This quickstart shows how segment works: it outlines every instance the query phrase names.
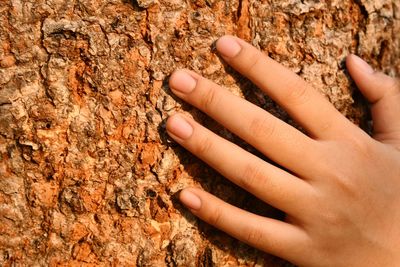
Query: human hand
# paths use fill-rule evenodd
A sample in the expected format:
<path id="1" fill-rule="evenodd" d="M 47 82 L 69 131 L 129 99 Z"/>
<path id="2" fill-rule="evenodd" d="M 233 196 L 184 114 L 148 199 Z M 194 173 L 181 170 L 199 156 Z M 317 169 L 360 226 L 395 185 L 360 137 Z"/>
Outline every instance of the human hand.
<path id="1" fill-rule="evenodd" d="M 374 72 L 369 65 L 353 54 L 347 58 L 348 70 L 363 94 L 371 104 L 374 132 L 373 138 L 346 119 L 326 99 L 299 77 L 244 41 L 232 36 L 224 36 L 217 41 L 217 49 L 225 60 L 234 68 L 247 77 L 281 106 L 306 130 L 306 135 L 260 108 L 230 93 L 214 83 L 191 71 L 181 70 L 174 72 L 170 79 L 170 87 L 178 97 L 200 109 L 274 161 L 289 171 L 281 169 L 264 161 L 234 144 L 220 137 L 186 116 L 174 115 L 167 121 L 167 131 L 172 138 L 227 178 L 264 201 L 286 213 L 285 222 L 253 214 L 233 206 L 200 189 L 188 188 L 181 192 L 180 199 L 194 215 L 238 239 L 266 252 L 276 255 L 300 266 L 394 266 L 400 264 L 400 88 L 398 81 L 383 74 Z"/>

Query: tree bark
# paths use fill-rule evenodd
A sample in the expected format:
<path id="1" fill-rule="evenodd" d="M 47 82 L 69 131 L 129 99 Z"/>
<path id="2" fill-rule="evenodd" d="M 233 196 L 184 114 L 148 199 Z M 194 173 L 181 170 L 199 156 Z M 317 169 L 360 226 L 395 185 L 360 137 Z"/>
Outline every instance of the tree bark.
<path id="1" fill-rule="evenodd" d="M 175 68 L 190 68 L 215 81 L 234 93 L 255 103 L 282 119 L 295 125 L 279 107 L 250 83 L 232 70 L 214 53 L 213 44 L 223 34 L 233 34 L 245 39 L 300 75 L 322 93 L 348 118 L 368 131 L 369 125 L 367 106 L 346 72 L 343 59 L 350 53 L 356 53 L 378 68 L 393 76 L 400 73 L 400 2 L 396 0 L 328 0 L 324 1 L 276 0 L 190 0 L 139 0 L 133 2 L 121 0 L 0 0 L 0 265 L 57 265 L 204 266 L 290 266 L 285 262 L 244 245 L 198 220 L 179 204 L 175 196 L 180 189 L 191 185 L 200 186 L 227 201 L 255 213 L 282 218 L 282 214 L 233 185 L 169 139 L 164 130 L 165 119 L 170 115 L 183 110 L 217 133 L 255 153 L 253 149 L 201 113 L 173 96 L 168 87 L 167 78 Z"/>

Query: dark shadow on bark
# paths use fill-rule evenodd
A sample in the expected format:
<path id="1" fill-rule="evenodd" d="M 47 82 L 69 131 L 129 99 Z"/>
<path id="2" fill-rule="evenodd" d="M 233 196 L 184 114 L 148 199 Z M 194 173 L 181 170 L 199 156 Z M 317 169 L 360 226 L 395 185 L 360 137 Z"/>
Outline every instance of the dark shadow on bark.
<path id="1" fill-rule="evenodd" d="M 123 0 L 123 3 L 129 3 L 135 10 L 136 11 L 142 11 L 146 9 L 141 7 L 140 7 L 137 1 L 135 0 Z"/>
<path id="2" fill-rule="evenodd" d="M 219 174 L 205 163 L 186 150 L 170 138 L 166 132 L 165 126 L 166 120 L 158 128 L 163 144 L 171 147 L 179 159 L 185 170 L 204 190 L 233 205 L 256 214 L 281 220 L 285 219 L 285 214 L 278 210 L 261 201 L 246 191 L 231 182 Z M 251 258 L 263 256 L 274 261 L 275 264 L 283 260 L 273 257 L 269 257 L 253 248 L 235 239 L 206 223 L 199 220 L 198 229 L 206 239 L 219 248 L 232 255 L 236 252 L 241 252 L 239 257 L 250 260 Z M 211 130 L 215 133 L 224 137 L 228 134 L 227 130 L 202 112 L 181 100 L 170 91 L 167 80 L 162 88 L 182 105 L 182 109 L 188 112 L 193 116 L 195 120 Z M 179 201 L 179 192 L 171 196 L 172 202 L 174 206 L 188 221 L 192 221 L 194 217 Z M 267 160 L 263 155 L 239 138 L 230 133 L 227 139 L 256 155 Z M 244 79 L 237 79 L 238 83 L 245 87 L 249 87 L 249 82 Z"/>

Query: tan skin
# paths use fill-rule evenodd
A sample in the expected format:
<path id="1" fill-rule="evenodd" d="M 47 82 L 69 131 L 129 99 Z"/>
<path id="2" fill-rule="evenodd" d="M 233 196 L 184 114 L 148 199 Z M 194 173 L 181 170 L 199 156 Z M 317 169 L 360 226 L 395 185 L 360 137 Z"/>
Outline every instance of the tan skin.
<path id="1" fill-rule="evenodd" d="M 167 131 L 172 138 L 223 175 L 267 203 L 285 212 L 287 216 L 285 222 L 253 214 L 233 206 L 198 188 L 187 188 L 181 192 L 180 199 L 194 215 L 238 239 L 266 252 L 276 255 L 300 266 L 396 266 L 400 263 L 400 88 L 398 80 L 372 70 L 366 62 L 351 54 L 347 59 L 347 68 L 362 93 L 371 104 L 374 129 L 373 138 L 345 118 L 321 95 L 298 76 L 241 39 L 231 36 L 224 36 L 217 41 L 217 49 L 226 62 L 249 79 L 287 111 L 306 131 L 307 135 L 273 116 L 266 111 L 236 96 L 214 83 L 189 70 L 179 70 L 174 72 L 170 80 L 170 87 L 177 96 L 203 111 L 281 166 L 285 167 L 290 173 L 266 162 L 236 145 L 218 136 L 189 117 L 179 114 L 170 117 L 167 123 Z"/>

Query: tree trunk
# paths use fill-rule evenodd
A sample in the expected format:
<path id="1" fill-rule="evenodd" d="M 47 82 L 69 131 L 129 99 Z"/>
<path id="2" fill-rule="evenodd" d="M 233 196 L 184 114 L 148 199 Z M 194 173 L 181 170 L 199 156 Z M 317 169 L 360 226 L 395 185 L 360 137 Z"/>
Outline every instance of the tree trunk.
<path id="1" fill-rule="evenodd" d="M 325 95 L 347 117 L 367 130 L 369 118 L 366 105 L 347 74 L 343 62 L 349 52 L 360 55 L 375 67 L 393 75 L 400 73 L 400 2 L 396 0 L 328 0 L 324 1 L 276 0 L 190 0 L 139 0 L 133 2 L 121 0 L 0 0 L 0 265 L 119 265 L 142 266 L 290 266 L 286 262 L 251 248 L 196 219 L 176 201 L 175 193 L 189 185 L 200 186 L 227 201 L 252 212 L 280 218 L 282 214 L 233 185 L 168 138 L 164 130 L 164 121 L 170 115 L 183 110 L 217 133 L 255 153 L 253 149 L 198 111 L 173 96 L 168 87 L 168 77 L 174 69 L 188 67 L 217 82 L 233 92 L 264 108 L 285 121 L 294 124 L 280 108 L 250 83 L 227 66 L 214 51 L 213 44 L 223 34 L 233 34 L 245 39 L 300 75 Z"/>

